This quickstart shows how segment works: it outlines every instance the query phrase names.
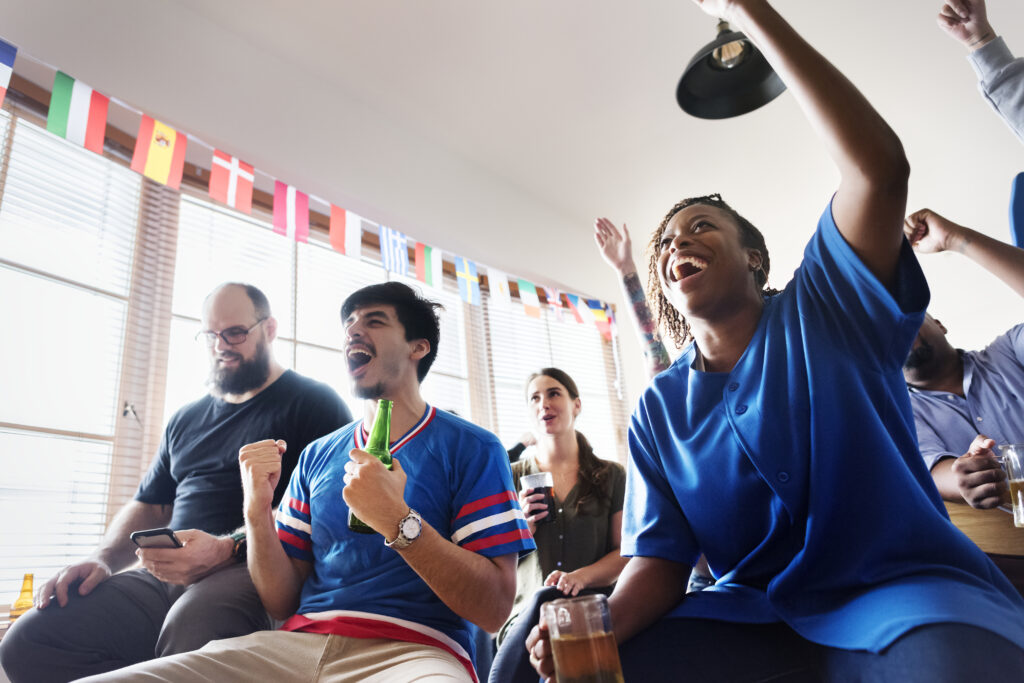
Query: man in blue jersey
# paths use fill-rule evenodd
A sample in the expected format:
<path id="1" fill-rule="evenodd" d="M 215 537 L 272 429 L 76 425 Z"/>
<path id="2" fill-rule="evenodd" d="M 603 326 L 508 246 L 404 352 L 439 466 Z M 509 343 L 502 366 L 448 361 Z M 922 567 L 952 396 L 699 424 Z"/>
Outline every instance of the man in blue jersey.
<path id="1" fill-rule="evenodd" d="M 25 614 L 5 636 L 0 652 L 4 669 L 12 681 L 49 682 L 74 680 L 150 659 L 197 649 L 211 640 L 245 634 L 272 627 L 245 565 L 244 535 L 236 532 L 242 524 L 242 486 L 236 454 L 244 444 L 267 437 L 287 438 L 297 449 L 351 421 L 349 410 L 333 389 L 282 367 L 271 354 L 278 324 L 262 291 L 250 284 L 228 283 L 215 288 L 203 303 L 201 332 L 196 336 L 210 358 L 209 394 L 177 410 L 167 424 L 159 451 L 133 498 L 114 517 L 100 546 L 88 557 L 59 571 L 37 594 L 37 609 Z M 173 528 L 183 548 L 139 550 L 129 539 L 130 532 L 160 527 Z M 297 462 L 297 451 L 284 459 L 282 467 L 289 473 Z M 284 485 L 274 495 L 281 499 Z M 142 568 L 130 568 L 141 559 Z"/>
<path id="2" fill-rule="evenodd" d="M 166 680 L 251 681 L 257 674 L 262 680 L 406 681 L 429 675 L 443 680 L 476 681 L 469 622 L 495 632 L 509 614 L 514 596 L 517 556 L 535 548 L 513 490 L 507 454 L 496 436 L 425 403 L 419 389 L 436 355 L 439 339 L 438 304 L 425 300 L 401 283 L 391 282 L 362 288 L 344 302 L 341 313 L 345 331 L 345 352 L 354 393 L 365 400 L 362 419 L 312 443 L 302 454 L 275 518 L 271 494 L 281 475 L 280 458 L 289 448 L 284 442 L 267 440 L 243 447 L 239 459 L 243 473 L 250 570 L 263 603 L 275 618 L 288 618 L 281 630 L 211 643 L 202 650 L 126 669 L 105 680 L 130 680 L 145 673 Z M 394 467 L 390 470 L 363 450 L 379 399 L 393 400 L 390 439 Z M 348 530 L 348 509 L 379 533 L 361 534 Z"/>

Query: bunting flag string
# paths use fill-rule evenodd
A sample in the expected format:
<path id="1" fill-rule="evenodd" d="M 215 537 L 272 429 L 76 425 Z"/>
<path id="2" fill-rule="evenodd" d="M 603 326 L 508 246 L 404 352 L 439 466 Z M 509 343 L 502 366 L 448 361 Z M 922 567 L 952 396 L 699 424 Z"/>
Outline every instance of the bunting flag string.
<path id="1" fill-rule="evenodd" d="M 47 119 L 47 130 L 57 135 L 98 154 L 102 154 L 106 128 L 109 98 L 94 90 L 87 85 L 58 70 L 55 76 Z"/>
<path id="2" fill-rule="evenodd" d="M 404 276 L 408 276 L 408 241 L 406 236 L 401 232 L 385 226 L 380 226 L 380 251 L 384 269 L 390 272 Z"/>
<path id="3" fill-rule="evenodd" d="M 273 220 L 274 232 L 294 238 L 298 242 L 308 243 L 309 225 L 308 195 L 297 190 L 294 186 L 288 185 L 280 181 L 275 181 L 275 186 L 273 206 Z"/>
<path id="4" fill-rule="evenodd" d="M 353 212 L 331 204 L 330 209 L 329 237 L 332 248 L 341 253 L 357 259 L 361 258 L 362 230 L 362 218 Z"/>
<path id="5" fill-rule="evenodd" d="M 437 289 L 442 288 L 443 276 L 443 267 L 442 250 L 420 242 L 415 243 L 415 268 L 417 280 Z"/>
<path id="6" fill-rule="evenodd" d="M 517 281 L 519 292 L 519 296 L 527 316 L 539 319 L 541 316 L 540 304 L 536 286 L 531 282 L 524 279 L 518 279 Z"/>
<path id="7" fill-rule="evenodd" d="M 243 162 L 236 157 L 215 149 L 212 156 L 209 189 L 210 197 L 247 214 L 251 214 L 254 178 L 254 169 L 252 165 Z"/>
<path id="8" fill-rule="evenodd" d="M 110 102 L 139 115 L 141 120 L 130 165 L 132 170 L 174 189 L 180 188 L 189 136 L 117 99 L 102 94 L 66 73 L 28 55 L 22 57 L 51 69 L 55 73 L 46 126 L 49 132 L 102 155 Z M 329 208 L 329 242 L 333 249 L 349 257 L 361 259 L 362 232 L 377 225 L 353 212 L 315 196 L 310 195 L 194 137 L 192 142 L 211 151 L 209 197 L 251 216 L 256 174 L 274 180 L 273 230 L 301 242 L 308 242 L 310 198 Z M 494 306 L 511 305 L 510 282 L 517 281 L 525 314 L 535 318 L 542 317 L 539 293 L 543 292 L 554 319 L 595 325 L 605 339 L 614 339 L 617 333 L 613 312 L 608 304 L 550 287 L 545 288 L 523 278 L 510 278 L 506 272 L 488 267 L 489 298 Z M 441 288 L 443 281 L 443 253 L 440 248 L 415 241 L 400 231 L 379 226 L 381 258 L 386 270 L 408 276 L 410 267 L 408 250 L 411 242 L 414 252 L 414 276 L 430 287 Z M 481 305 L 481 288 L 477 264 L 464 257 L 454 257 L 460 298 L 473 305 Z M 2 104 L 10 83 L 18 48 L 0 39 L 0 100 Z"/>
<path id="9" fill-rule="evenodd" d="M 131 164 L 131 169 L 151 179 L 174 189 L 179 189 L 183 173 L 185 155 L 187 143 L 187 137 L 169 126 L 143 114 Z"/>
<path id="10" fill-rule="evenodd" d="M 462 300 L 473 305 L 480 305 L 481 301 L 481 294 L 479 278 L 477 272 L 476 264 L 462 257 L 456 257 L 455 261 L 459 292 Z"/>
<path id="11" fill-rule="evenodd" d="M 14 64 L 18 48 L 0 39 L 0 106 L 4 101 L 13 71 Z"/>

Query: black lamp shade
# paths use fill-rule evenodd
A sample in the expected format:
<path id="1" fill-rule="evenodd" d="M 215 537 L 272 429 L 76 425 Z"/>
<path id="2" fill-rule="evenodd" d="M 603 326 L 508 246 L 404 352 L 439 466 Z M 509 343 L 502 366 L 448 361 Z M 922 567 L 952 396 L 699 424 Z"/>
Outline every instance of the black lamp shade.
<path id="1" fill-rule="evenodd" d="M 723 31 L 711 42 L 701 48 L 688 65 L 677 86 L 676 99 L 682 109 L 693 116 L 708 119 L 721 119 L 737 116 L 754 110 L 768 103 L 782 93 L 787 88 L 759 51 L 740 31 Z M 730 69 L 717 64 L 712 55 L 716 49 L 735 41 L 743 41 L 744 51 L 748 53 L 743 61 Z"/>

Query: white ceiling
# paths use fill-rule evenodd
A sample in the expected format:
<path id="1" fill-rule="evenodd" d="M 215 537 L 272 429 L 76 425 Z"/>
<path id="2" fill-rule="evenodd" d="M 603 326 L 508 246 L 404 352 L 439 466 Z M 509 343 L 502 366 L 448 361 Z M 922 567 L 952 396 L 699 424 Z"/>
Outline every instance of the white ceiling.
<path id="1" fill-rule="evenodd" d="M 28 54 L 305 190 L 454 252 L 516 274 L 614 300 L 617 290 L 589 237 L 594 216 L 605 215 L 633 226 L 638 258 L 647 234 L 669 207 L 681 197 L 717 191 L 764 230 L 773 255 L 774 284 L 785 283 L 838 177 L 788 94 L 755 113 L 727 121 L 701 121 L 684 115 L 674 103 L 675 82 L 694 51 L 713 38 L 715 21 L 687 0 L 636 2 L 609 0 L 458 0 L 405 1 L 135 0 L 8 0 L 0 6 L 0 35 Z M 1009 179 L 1024 167 L 1024 149 L 981 100 L 963 50 L 934 25 L 941 0 L 778 0 L 776 7 L 863 90 L 903 139 L 913 168 L 909 210 L 925 205 L 1005 239 Z M 960 344 L 976 346 L 1019 319 L 1020 301 L 957 256 L 924 258 L 937 306 Z M 1024 4 L 1018 0 L 989 0 L 990 20 L 1024 51 Z M 194 145 L 190 157 L 206 166 L 209 153 Z M 978 321 L 979 291 L 987 314 Z"/>

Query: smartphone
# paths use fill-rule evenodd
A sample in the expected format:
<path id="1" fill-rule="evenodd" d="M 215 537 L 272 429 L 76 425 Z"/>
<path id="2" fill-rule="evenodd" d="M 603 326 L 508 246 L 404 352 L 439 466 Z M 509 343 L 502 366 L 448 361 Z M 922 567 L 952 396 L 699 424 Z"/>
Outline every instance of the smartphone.
<path id="1" fill-rule="evenodd" d="M 130 538 L 139 548 L 180 548 L 184 546 L 170 528 L 160 528 L 156 529 L 141 530 L 130 533 Z"/>

